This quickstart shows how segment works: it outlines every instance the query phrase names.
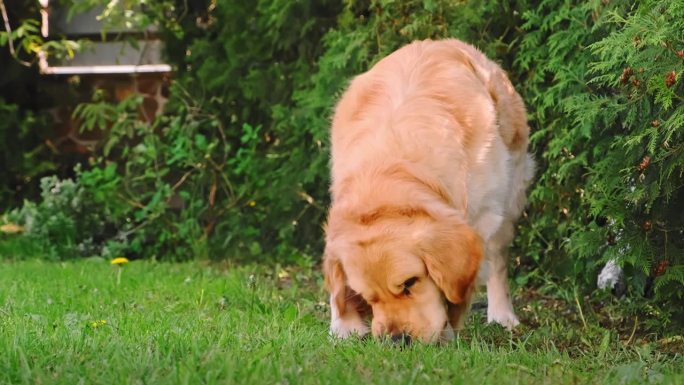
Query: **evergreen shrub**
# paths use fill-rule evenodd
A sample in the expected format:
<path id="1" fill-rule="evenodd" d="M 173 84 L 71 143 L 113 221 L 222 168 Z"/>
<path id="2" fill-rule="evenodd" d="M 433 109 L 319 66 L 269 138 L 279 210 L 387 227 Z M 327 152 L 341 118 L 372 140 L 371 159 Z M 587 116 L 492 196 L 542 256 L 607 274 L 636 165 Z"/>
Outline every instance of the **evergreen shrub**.
<path id="1" fill-rule="evenodd" d="M 657 301 L 680 301 L 684 291 L 684 146 L 682 142 L 684 119 L 684 3 L 663 0 L 623 1 L 484 1 L 408 0 L 404 1 L 262 0 L 252 2 L 221 0 L 214 5 L 189 10 L 178 3 L 174 13 L 150 13 L 150 18 L 161 19 L 170 58 L 178 70 L 166 114 L 150 125 L 130 119 L 136 108 L 136 99 L 112 108 L 100 98 L 79 108 L 78 115 L 86 124 L 111 126 L 111 134 L 102 145 L 93 171 L 115 166 L 117 173 L 102 177 L 118 180 L 117 188 L 104 194 L 117 202 L 112 222 L 128 230 L 118 248 L 138 256 L 181 259 L 202 256 L 217 258 L 274 259 L 293 262 L 318 258 L 322 245 L 321 227 L 328 202 L 328 127 L 333 105 L 351 78 L 397 48 L 415 39 L 457 37 L 476 45 L 505 68 L 527 104 L 532 132 L 532 149 L 540 164 L 527 212 L 520 221 L 512 255 L 522 269 L 544 271 L 556 279 L 567 279 L 593 289 L 599 268 L 610 259 L 626 268 L 632 295 L 652 297 Z"/>

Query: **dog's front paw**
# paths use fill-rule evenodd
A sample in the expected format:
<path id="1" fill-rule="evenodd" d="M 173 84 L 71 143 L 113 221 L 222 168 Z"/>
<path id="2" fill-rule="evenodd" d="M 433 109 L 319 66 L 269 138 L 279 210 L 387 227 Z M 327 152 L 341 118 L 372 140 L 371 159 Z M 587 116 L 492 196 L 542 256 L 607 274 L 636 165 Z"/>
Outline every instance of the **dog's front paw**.
<path id="1" fill-rule="evenodd" d="M 488 313 L 488 323 L 497 323 L 503 326 L 509 330 L 511 330 L 520 324 L 520 322 L 517 317 L 513 312 L 509 310 L 503 311 L 490 310 Z"/>
<path id="2" fill-rule="evenodd" d="M 355 336 L 362 337 L 368 334 L 370 330 L 368 326 L 362 319 L 358 318 L 338 318 L 331 321 L 330 332 L 331 335 L 338 338 L 345 339 L 351 336 Z"/>

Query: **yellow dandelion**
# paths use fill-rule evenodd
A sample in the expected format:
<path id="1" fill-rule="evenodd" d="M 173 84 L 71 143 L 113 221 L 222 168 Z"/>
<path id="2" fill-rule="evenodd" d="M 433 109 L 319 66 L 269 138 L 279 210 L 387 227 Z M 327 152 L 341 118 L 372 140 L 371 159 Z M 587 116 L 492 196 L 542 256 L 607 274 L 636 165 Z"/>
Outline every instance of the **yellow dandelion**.
<path id="1" fill-rule="evenodd" d="M 250 207 L 252 207 L 256 206 L 256 201 L 252 200 L 251 199 L 248 203 Z"/>
<path id="2" fill-rule="evenodd" d="M 129 261 L 127 258 L 123 257 L 118 257 L 111 260 L 111 264 L 114 265 L 122 265 L 128 263 Z"/>
<path id="3" fill-rule="evenodd" d="M 278 278 L 283 279 L 289 278 L 290 276 L 289 272 L 283 269 L 281 269 L 278 273 Z"/>
<path id="4" fill-rule="evenodd" d="M 117 277 L 117 285 L 119 285 L 120 284 L 123 267 L 123 265 L 127 264 L 129 261 L 127 258 L 123 257 L 118 257 L 111 260 L 111 265 L 115 265 L 118 266 Z"/>
<path id="5" fill-rule="evenodd" d="M 105 320 L 94 320 L 96 321 L 92 321 L 90 325 L 94 329 L 107 324 L 107 321 Z"/>

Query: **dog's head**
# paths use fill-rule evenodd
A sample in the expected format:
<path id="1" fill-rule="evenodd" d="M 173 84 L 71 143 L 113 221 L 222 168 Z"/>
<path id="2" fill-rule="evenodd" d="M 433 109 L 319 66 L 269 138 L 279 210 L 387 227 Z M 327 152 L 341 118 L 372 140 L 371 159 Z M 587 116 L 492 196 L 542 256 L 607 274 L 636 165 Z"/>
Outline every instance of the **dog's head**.
<path id="1" fill-rule="evenodd" d="M 332 212 L 328 223 L 324 267 L 326 286 L 341 315 L 357 306 L 359 295 L 372 309 L 372 332 L 374 336 L 390 336 L 393 340 L 410 338 L 428 342 L 433 342 L 450 339 L 452 334 L 451 327 L 459 327 L 466 312 L 483 252 L 481 239 L 470 227 L 452 217 L 435 215 L 421 208 L 409 207 L 381 207 L 361 215 L 345 214 Z"/>

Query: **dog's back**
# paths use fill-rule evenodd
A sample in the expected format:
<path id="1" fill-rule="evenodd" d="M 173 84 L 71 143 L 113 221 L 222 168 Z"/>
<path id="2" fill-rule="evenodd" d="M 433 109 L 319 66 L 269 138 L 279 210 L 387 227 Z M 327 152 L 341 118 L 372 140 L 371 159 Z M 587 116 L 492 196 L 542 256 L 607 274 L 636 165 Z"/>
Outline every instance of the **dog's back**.
<path id="1" fill-rule="evenodd" d="M 332 126 L 332 198 L 336 199 L 341 189 L 356 181 L 362 185 L 366 178 L 374 179 L 386 166 L 399 163 L 409 165 L 416 174 L 425 171 L 444 185 L 453 203 L 465 210 L 468 198 L 464 183 L 480 165 L 497 168 L 507 168 L 508 157 L 498 157 L 497 153 L 524 154 L 527 146 L 528 128 L 523 104 L 502 70 L 473 47 L 456 40 L 428 41 L 415 42 L 400 49 L 380 61 L 369 71 L 355 78 L 337 106 Z M 487 170 L 482 171 L 492 179 L 502 179 Z M 506 146 L 502 151 L 491 151 L 498 146 Z M 490 186 L 482 186 L 479 190 L 488 190 Z M 480 180 L 477 184 L 491 184 Z"/>

